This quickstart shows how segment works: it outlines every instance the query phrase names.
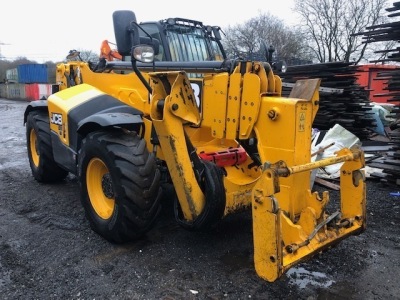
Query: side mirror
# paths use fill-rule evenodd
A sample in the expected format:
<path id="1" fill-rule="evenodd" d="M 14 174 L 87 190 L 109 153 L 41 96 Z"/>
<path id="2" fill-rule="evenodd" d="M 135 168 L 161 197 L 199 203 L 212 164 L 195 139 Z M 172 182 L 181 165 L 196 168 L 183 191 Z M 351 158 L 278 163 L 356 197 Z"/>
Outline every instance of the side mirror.
<path id="1" fill-rule="evenodd" d="M 135 15 L 132 11 L 122 10 L 113 12 L 113 18 L 114 30 L 118 52 L 123 56 L 127 56 L 131 55 L 131 50 L 132 46 L 139 44 L 139 35 L 138 28 Z"/>

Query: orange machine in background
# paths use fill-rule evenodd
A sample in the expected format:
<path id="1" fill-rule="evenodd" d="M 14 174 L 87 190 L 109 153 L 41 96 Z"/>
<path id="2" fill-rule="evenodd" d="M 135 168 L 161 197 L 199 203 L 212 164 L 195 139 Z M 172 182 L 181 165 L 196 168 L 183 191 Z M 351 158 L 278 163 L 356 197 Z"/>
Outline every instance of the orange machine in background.
<path id="1" fill-rule="evenodd" d="M 122 60 L 122 56 L 120 55 L 116 49 L 111 49 L 110 45 L 108 44 L 112 43 L 107 40 L 104 40 L 101 45 L 100 52 L 100 58 L 105 58 L 107 61 L 111 61 L 115 59 Z"/>

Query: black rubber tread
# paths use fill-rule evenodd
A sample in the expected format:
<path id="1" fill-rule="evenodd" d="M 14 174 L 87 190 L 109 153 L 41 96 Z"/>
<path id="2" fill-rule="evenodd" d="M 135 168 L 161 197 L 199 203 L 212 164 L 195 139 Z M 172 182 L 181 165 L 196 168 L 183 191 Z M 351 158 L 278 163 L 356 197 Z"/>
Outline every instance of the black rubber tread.
<path id="1" fill-rule="evenodd" d="M 128 134 L 118 130 L 107 130 L 90 133 L 83 142 L 79 157 L 78 167 L 81 190 L 81 200 L 87 217 L 93 230 L 111 242 L 122 243 L 138 239 L 151 229 L 161 209 L 160 201 L 161 197 L 160 176 L 153 153 L 149 153 L 144 140 L 134 133 Z M 87 192 L 86 181 L 86 169 L 89 162 L 94 157 L 102 160 L 108 168 L 112 179 L 115 196 L 115 208 L 111 218 L 104 220 L 97 215 L 92 206 Z"/>
<path id="2" fill-rule="evenodd" d="M 223 217 L 226 204 L 226 196 L 223 181 L 223 171 L 213 163 L 208 161 L 202 161 L 204 168 L 204 173 L 201 179 L 200 185 L 201 189 L 205 195 L 206 201 L 204 209 L 196 219 L 190 222 L 184 219 L 179 203 L 177 197 L 174 202 L 174 208 L 175 218 L 179 225 L 189 230 L 209 230 L 215 227 Z"/>
<path id="3" fill-rule="evenodd" d="M 68 172 L 57 164 L 54 159 L 51 140 L 49 117 L 46 111 L 38 111 L 32 111 L 27 115 L 26 130 L 26 136 L 28 156 L 32 174 L 37 181 L 45 183 L 57 182 L 65 179 L 68 174 Z M 33 163 L 30 142 L 30 133 L 32 129 L 35 131 L 37 138 L 37 149 L 39 153 L 39 165 L 37 166 Z"/>

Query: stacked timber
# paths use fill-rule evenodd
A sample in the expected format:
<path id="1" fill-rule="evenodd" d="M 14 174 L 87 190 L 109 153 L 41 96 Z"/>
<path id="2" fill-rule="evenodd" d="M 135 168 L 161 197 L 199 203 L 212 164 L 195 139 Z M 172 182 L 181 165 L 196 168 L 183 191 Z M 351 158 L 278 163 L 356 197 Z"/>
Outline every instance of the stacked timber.
<path id="1" fill-rule="evenodd" d="M 371 176 L 375 177 L 386 183 L 400 185 L 400 68 L 385 71 L 378 74 L 378 79 L 387 81 L 387 92 L 381 95 L 389 97 L 387 102 L 394 105 L 391 111 L 391 117 L 396 121 L 391 124 L 388 129 L 388 135 L 390 139 L 389 148 L 385 155 L 373 161 L 368 165 L 374 168 L 380 169 L 382 172 L 371 173 Z M 400 41 L 400 20 L 387 23 L 367 27 L 365 32 L 360 33 L 363 37 L 365 43 L 386 42 L 393 41 L 397 43 Z M 379 63 L 394 62 L 399 65 L 400 59 L 400 46 L 398 45 L 392 49 L 375 51 L 377 53 L 386 54 L 385 58 L 375 60 L 371 62 Z M 394 2 L 392 7 L 385 10 L 389 12 L 388 18 L 400 17 L 400 2 Z"/>
<path id="2" fill-rule="evenodd" d="M 279 74 L 283 82 L 283 96 L 288 96 L 291 90 L 291 84 L 294 84 L 297 80 L 304 79 L 321 78 L 321 83 L 319 109 L 312 127 L 322 130 L 328 130 L 336 124 L 340 125 L 355 135 L 361 140 L 367 139 L 371 134 L 376 123 L 372 109 L 373 106 L 369 100 L 368 93 L 365 89 L 357 83 L 357 69 L 353 63 L 337 62 L 293 66 L 289 66 L 286 72 Z"/>

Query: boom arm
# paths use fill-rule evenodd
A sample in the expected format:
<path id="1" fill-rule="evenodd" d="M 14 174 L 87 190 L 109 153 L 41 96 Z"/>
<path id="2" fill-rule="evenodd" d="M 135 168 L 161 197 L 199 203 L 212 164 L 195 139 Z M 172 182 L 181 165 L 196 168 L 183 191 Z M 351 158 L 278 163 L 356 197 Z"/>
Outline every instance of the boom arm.
<path id="1" fill-rule="evenodd" d="M 185 73 L 181 72 L 167 73 L 154 73 L 150 74 L 153 92 L 152 99 L 152 106 L 150 115 L 153 121 L 164 156 L 167 157 L 166 162 L 173 181 L 174 185 L 185 219 L 191 221 L 197 218 L 203 210 L 205 203 L 205 197 L 198 184 L 193 169 L 186 144 L 183 122 L 189 122 L 193 124 L 199 124 L 200 118 L 195 99 L 190 83 Z"/>

